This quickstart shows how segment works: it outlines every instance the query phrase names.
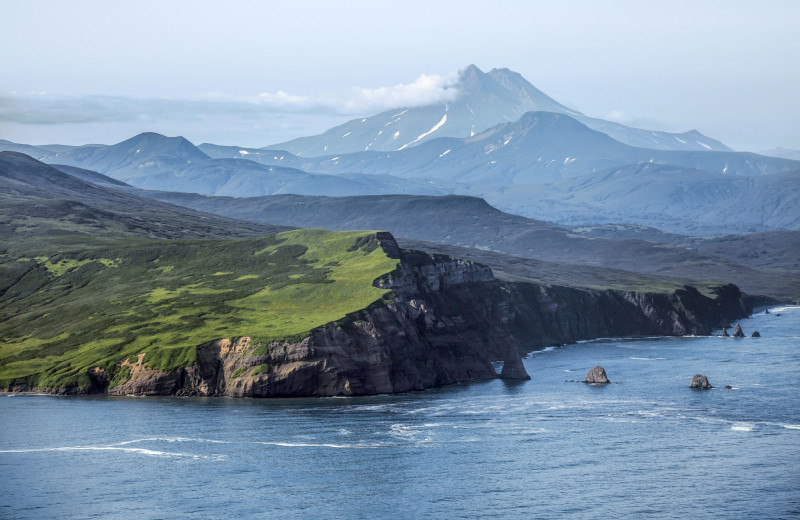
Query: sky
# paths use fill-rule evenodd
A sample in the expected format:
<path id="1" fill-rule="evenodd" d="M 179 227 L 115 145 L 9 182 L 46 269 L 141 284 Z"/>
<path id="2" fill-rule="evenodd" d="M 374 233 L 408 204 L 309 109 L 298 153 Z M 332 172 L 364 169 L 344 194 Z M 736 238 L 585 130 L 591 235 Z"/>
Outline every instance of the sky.
<path id="1" fill-rule="evenodd" d="M 416 1 L 177 1 L 4 0 L 0 51 L 0 139 L 33 144 L 115 143 L 144 131 L 184 136 L 191 141 L 259 147 L 321 132 L 350 119 L 401 106 L 430 103 L 453 95 L 451 85 L 459 70 L 473 63 L 484 71 L 505 66 L 517 72 L 549 96 L 588 115 L 650 129 L 676 131 L 698 130 L 738 150 L 754 151 L 778 147 L 800 149 L 800 5 L 797 0 L 644 2 L 640 1 Z"/>

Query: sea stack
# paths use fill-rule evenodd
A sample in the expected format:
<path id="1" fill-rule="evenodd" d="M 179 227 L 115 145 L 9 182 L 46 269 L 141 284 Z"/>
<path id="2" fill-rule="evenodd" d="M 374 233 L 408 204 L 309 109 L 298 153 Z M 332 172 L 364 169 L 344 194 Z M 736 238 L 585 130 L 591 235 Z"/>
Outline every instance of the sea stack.
<path id="1" fill-rule="evenodd" d="M 746 337 L 740 325 L 737 323 L 734 329 L 733 336 L 733 337 L 738 338 L 742 338 Z"/>
<path id="2" fill-rule="evenodd" d="M 596 366 L 590 370 L 586 376 L 583 382 L 593 384 L 606 384 L 610 383 L 610 382 L 603 367 L 601 366 Z"/>
<path id="3" fill-rule="evenodd" d="M 756 338 L 757 338 L 761 337 L 760 333 L 757 330 L 752 333 L 751 337 Z"/>
<path id="4" fill-rule="evenodd" d="M 724 337 L 729 337 L 729 334 L 726 327 L 723 327 L 722 329 L 721 336 Z"/>
<path id="5" fill-rule="evenodd" d="M 690 388 L 705 389 L 709 389 L 714 388 L 709 382 L 706 376 L 698 374 L 693 376 L 690 384 Z"/>
<path id="6" fill-rule="evenodd" d="M 520 355 L 516 348 L 510 347 L 507 352 L 504 361 L 503 367 L 499 377 L 503 379 L 528 380 L 531 379 L 524 366 Z"/>

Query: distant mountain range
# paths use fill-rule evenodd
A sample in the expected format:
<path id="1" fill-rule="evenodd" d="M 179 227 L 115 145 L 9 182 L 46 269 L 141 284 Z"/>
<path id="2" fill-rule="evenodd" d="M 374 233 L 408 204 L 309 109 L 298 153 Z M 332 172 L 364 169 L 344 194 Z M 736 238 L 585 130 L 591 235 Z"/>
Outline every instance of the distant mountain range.
<path id="1" fill-rule="evenodd" d="M 471 185 L 498 185 L 525 184 L 579 176 L 639 163 L 664 164 L 722 174 L 751 176 L 786 172 L 800 169 L 800 162 L 748 153 L 733 152 L 663 151 L 633 147 L 619 142 L 600 132 L 593 130 L 570 116 L 549 112 L 529 112 L 513 123 L 503 123 L 470 138 L 437 138 L 412 148 L 394 152 L 362 152 L 306 159 L 299 164 L 303 170 L 327 173 L 357 172 L 387 174 L 411 178 L 422 177 L 463 183 Z"/>
<path id="2" fill-rule="evenodd" d="M 598 132 L 604 133 L 618 141 L 632 146 L 664 150 L 731 151 L 728 147 L 694 130 L 683 133 L 673 133 L 632 128 L 616 123 L 586 116 L 559 103 L 536 88 L 518 73 L 505 69 L 494 69 L 486 73 L 471 64 L 460 73 L 457 100 L 427 106 L 398 108 L 368 117 L 354 119 L 316 136 L 304 137 L 269 146 L 264 148 L 282 150 L 304 157 L 343 154 L 364 151 L 396 151 L 416 146 L 436 138 L 447 137 L 465 138 L 473 136 L 501 123 L 514 122 L 527 112 L 538 111 L 566 114 Z"/>
<path id="3" fill-rule="evenodd" d="M 36 146 L 0 141 L 0 150 L 21 152 L 48 163 L 93 171 L 142 189 L 237 197 L 254 197 L 279 194 L 339 196 L 404 194 L 413 195 L 469 195 L 483 198 L 502 211 L 571 226 L 610 224 L 643 225 L 675 234 L 717 235 L 800 229 L 800 163 L 789 150 L 773 150 L 779 157 L 732 151 L 723 145 L 697 133 L 673 134 L 645 131 L 586 117 L 554 101 L 511 70 L 497 69 L 484 73 L 472 65 L 460 75 L 460 96 L 451 103 L 412 108 L 355 120 L 320 135 L 283 143 L 276 149 L 245 148 L 204 143 L 197 147 L 185 139 L 146 132 L 114 145 Z M 338 144 L 327 144 L 335 136 Z"/>

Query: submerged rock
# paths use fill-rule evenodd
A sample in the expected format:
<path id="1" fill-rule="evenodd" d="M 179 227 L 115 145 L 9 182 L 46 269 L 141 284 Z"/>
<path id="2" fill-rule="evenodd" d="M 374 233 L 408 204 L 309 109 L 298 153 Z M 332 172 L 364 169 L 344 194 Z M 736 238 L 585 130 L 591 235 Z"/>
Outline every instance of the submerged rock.
<path id="1" fill-rule="evenodd" d="M 690 384 L 690 388 L 707 389 L 714 388 L 709 382 L 706 376 L 698 374 L 693 376 Z"/>
<path id="2" fill-rule="evenodd" d="M 760 333 L 757 330 L 752 333 L 751 337 L 756 338 L 761 337 Z"/>
<path id="3" fill-rule="evenodd" d="M 590 370 L 586 376 L 583 382 L 585 383 L 598 384 L 606 384 L 610 382 L 603 367 L 601 366 L 596 366 Z"/>
<path id="4" fill-rule="evenodd" d="M 505 357 L 503 367 L 499 377 L 503 379 L 530 380 L 531 378 L 524 367 L 521 356 L 517 349 L 512 346 L 508 350 Z"/>
<path id="5" fill-rule="evenodd" d="M 723 388 L 726 390 L 731 390 L 734 388 L 730 385 L 727 385 Z"/>
<path id="6" fill-rule="evenodd" d="M 724 337 L 729 337 L 729 334 L 726 327 L 723 327 L 722 329 L 721 336 Z"/>
<path id="7" fill-rule="evenodd" d="M 734 329 L 733 336 L 733 337 L 738 338 L 743 338 L 746 336 L 745 335 L 740 325 L 740 324 L 737 323 Z"/>

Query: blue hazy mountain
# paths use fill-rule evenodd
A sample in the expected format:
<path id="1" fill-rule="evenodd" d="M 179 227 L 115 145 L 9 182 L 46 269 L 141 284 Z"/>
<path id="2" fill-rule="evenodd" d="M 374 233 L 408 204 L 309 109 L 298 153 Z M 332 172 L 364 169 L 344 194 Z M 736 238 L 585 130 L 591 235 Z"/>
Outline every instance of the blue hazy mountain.
<path id="1" fill-rule="evenodd" d="M 563 225 L 578 225 L 616 223 L 643 225 L 674 233 L 704 235 L 720 235 L 779 230 L 800 230 L 800 168 L 789 172 L 756 176 L 734 176 L 669 165 L 642 163 L 577 177 L 507 187 L 478 186 L 464 192 L 485 198 L 488 202 L 508 212 L 553 221 Z"/>
<path id="2" fill-rule="evenodd" d="M 264 165 L 250 160 L 216 159 L 210 157 L 183 137 L 167 137 L 150 131 L 110 146 L 79 147 L 60 153 L 53 153 L 40 158 L 45 162 L 97 171 L 114 179 L 145 189 L 175 191 L 187 191 L 206 194 L 237 196 L 256 196 L 281 193 L 296 193 L 326 195 L 343 195 L 396 193 L 441 194 L 448 193 L 450 189 L 419 180 L 398 178 L 387 175 L 367 175 L 359 173 L 340 175 L 311 174 L 295 168 L 277 165 Z M 275 162 L 280 162 L 280 156 L 272 154 Z"/>
<path id="3" fill-rule="evenodd" d="M 469 138 L 437 138 L 411 148 L 393 152 L 364 152 L 309 158 L 299 164 L 306 171 L 329 173 L 353 172 L 377 173 L 408 177 L 426 177 L 469 184 L 507 185 L 539 182 L 600 172 L 616 167 L 642 163 L 666 164 L 714 173 L 751 176 L 792 171 L 800 168 L 800 162 L 742 152 L 710 152 L 651 150 L 625 145 L 600 132 L 593 130 L 570 116 L 549 112 L 529 112 L 513 123 L 504 123 Z"/>
<path id="4" fill-rule="evenodd" d="M 694 130 L 683 133 L 673 133 L 640 129 L 586 116 L 559 103 L 536 88 L 518 73 L 505 69 L 494 69 L 486 74 L 473 65 L 460 72 L 458 85 L 459 95 L 455 100 L 425 106 L 394 109 L 373 116 L 354 119 L 316 136 L 303 137 L 264 148 L 283 150 L 304 157 L 349 153 L 372 150 L 381 151 L 396 151 L 419 145 L 432 139 L 444 137 L 471 137 L 501 123 L 517 121 L 525 112 L 540 111 L 566 114 L 595 130 L 606 134 L 618 141 L 633 146 L 663 150 L 730 151 L 725 145 Z"/>

